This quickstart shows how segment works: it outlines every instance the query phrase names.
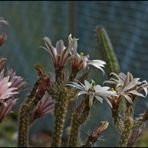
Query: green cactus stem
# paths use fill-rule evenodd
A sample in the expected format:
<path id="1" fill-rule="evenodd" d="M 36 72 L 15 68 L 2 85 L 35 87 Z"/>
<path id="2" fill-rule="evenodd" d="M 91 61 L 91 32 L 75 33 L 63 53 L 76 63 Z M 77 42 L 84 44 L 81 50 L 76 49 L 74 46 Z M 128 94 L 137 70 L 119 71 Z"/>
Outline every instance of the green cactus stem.
<path id="1" fill-rule="evenodd" d="M 78 143 L 80 128 L 80 126 L 87 120 L 89 113 L 90 109 L 89 104 L 89 99 L 88 97 L 84 99 L 83 99 L 81 103 L 78 106 L 72 116 L 71 127 L 71 131 L 68 142 L 68 146 L 71 147 L 75 147 L 79 145 L 77 145 Z"/>
<path id="2" fill-rule="evenodd" d="M 63 129 L 65 121 L 65 118 L 67 111 L 69 100 L 70 100 L 68 96 L 67 96 L 65 91 L 61 91 L 59 94 L 59 97 L 55 105 L 54 116 L 55 114 L 55 125 L 53 137 L 52 141 L 52 145 L 50 146 L 55 147 L 59 147 L 61 145 L 61 141 L 62 137 Z"/>
<path id="3" fill-rule="evenodd" d="M 133 119 L 131 117 L 127 117 L 124 123 L 124 127 L 125 126 L 123 131 L 121 135 L 121 138 L 119 143 L 119 147 L 126 147 L 128 142 L 128 140 L 132 131 L 133 127 Z"/>
<path id="4" fill-rule="evenodd" d="M 120 72 L 120 68 L 116 55 L 110 40 L 108 35 L 106 31 L 103 27 L 97 27 L 96 29 L 98 44 L 99 42 L 99 49 L 100 49 L 104 59 L 107 63 L 107 67 L 108 75 L 112 72 L 118 73 Z"/>
<path id="5" fill-rule="evenodd" d="M 19 127 L 18 142 L 18 147 L 27 147 L 28 145 L 28 134 L 29 128 L 28 130 L 29 125 L 29 121 L 28 114 L 27 109 L 28 111 L 28 107 L 24 104 L 21 109 L 19 116 Z"/>
<path id="6" fill-rule="evenodd" d="M 32 113 L 34 108 L 40 99 L 44 96 L 45 92 L 49 89 L 50 84 L 50 80 L 48 76 L 43 73 L 42 69 L 37 66 L 36 68 L 38 72 L 38 74 L 40 78 L 35 84 L 27 100 L 26 99 L 20 109 L 19 116 L 19 126 L 18 143 L 18 147 L 27 147 L 28 145 L 28 135 L 29 131 L 30 121 L 32 118 Z"/>

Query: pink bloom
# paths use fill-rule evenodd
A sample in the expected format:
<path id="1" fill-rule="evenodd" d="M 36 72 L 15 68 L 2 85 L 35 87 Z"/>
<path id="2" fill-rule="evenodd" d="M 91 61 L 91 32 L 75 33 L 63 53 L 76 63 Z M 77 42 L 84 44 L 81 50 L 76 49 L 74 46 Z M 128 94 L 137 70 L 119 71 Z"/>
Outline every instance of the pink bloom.
<path id="1" fill-rule="evenodd" d="M 7 100 L 3 103 L 0 104 L 0 121 L 1 123 L 3 119 L 9 114 L 13 107 L 16 103 L 16 99 L 9 99 Z"/>
<path id="2" fill-rule="evenodd" d="M 43 39 L 45 43 L 45 46 L 47 46 L 42 48 L 44 49 L 51 55 L 53 62 L 55 68 L 58 69 L 63 69 L 65 65 L 69 59 L 71 55 L 71 49 L 73 45 L 70 41 L 69 44 L 67 48 L 65 46 L 63 41 L 61 40 L 57 41 L 56 46 L 56 47 L 53 46 L 49 38 L 48 37 L 44 37 Z"/>
<path id="3" fill-rule="evenodd" d="M 8 70 L 6 73 L 6 75 L 4 70 L 3 67 L 4 64 L 6 59 L 4 58 L 0 58 L 0 102 L 2 102 L 10 98 L 13 98 L 14 96 L 14 95 L 18 94 L 22 87 L 25 87 L 23 86 L 27 83 L 19 76 L 16 76 L 15 72 L 12 70 Z"/>
<path id="4" fill-rule="evenodd" d="M 34 119 L 36 119 L 42 117 L 46 114 L 53 112 L 54 108 L 54 102 L 51 96 L 49 96 L 48 92 L 45 92 L 44 96 L 42 98 L 38 103 L 34 110 Z"/>
<path id="5" fill-rule="evenodd" d="M 146 80 L 142 81 L 140 81 L 140 78 L 134 78 L 132 74 L 129 72 L 126 73 L 128 74 L 125 74 L 121 72 L 121 74 L 120 72 L 118 76 L 116 73 L 111 73 L 111 75 L 115 76 L 113 77 L 109 80 L 105 81 L 105 83 L 111 84 L 115 86 L 115 91 L 117 92 L 118 96 L 122 96 L 123 97 L 130 103 L 132 103 L 134 100 L 136 96 L 142 97 L 146 97 L 148 93 L 148 82 Z M 145 95 L 143 93 L 144 91 Z"/>
<path id="6" fill-rule="evenodd" d="M 8 70 L 7 75 L 9 76 L 9 80 L 12 84 L 11 83 L 11 87 L 15 87 L 18 91 L 22 89 L 26 84 L 26 83 L 22 77 L 16 75 L 16 72 L 13 71 L 13 69 L 9 69 L 11 70 Z"/>

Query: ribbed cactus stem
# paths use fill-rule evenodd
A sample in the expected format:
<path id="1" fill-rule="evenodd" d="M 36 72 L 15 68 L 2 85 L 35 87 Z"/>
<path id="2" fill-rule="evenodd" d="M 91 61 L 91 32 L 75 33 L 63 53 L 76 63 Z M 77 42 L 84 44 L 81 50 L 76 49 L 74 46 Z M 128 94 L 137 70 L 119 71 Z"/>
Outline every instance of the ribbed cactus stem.
<path id="1" fill-rule="evenodd" d="M 124 124 L 124 128 L 122 132 L 121 137 L 119 144 L 120 147 L 124 147 L 127 146 L 128 140 L 129 139 L 132 132 L 133 127 L 134 123 L 133 116 L 133 108 L 127 101 L 126 106 L 125 117 Z"/>
<path id="2" fill-rule="evenodd" d="M 69 140 L 69 147 L 73 147 L 77 146 L 77 141 L 79 136 L 80 124 L 80 123 L 77 119 L 77 113 L 74 113 L 73 115 L 71 127 L 71 134 Z"/>
<path id="3" fill-rule="evenodd" d="M 24 103 L 21 108 L 20 110 L 19 119 L 19 131 L 18 146 L 21 147 L 27 147 L 28 145 L 28 134 L 29 130 L 30 122 L 32 116 L 31 115 L 33 114 L 31 114 L 34 107 L 37 103 L 40 100 L 38 100 L 34 97 L 30 98 L 28 98 Z"/>
<path id="4" fill-rule="evenodd" d="M 27 147 L 28 145 L 28 134 L 29 128 L 28 130 L 29 127 L 28 108 L 26 105 L 25 103 L 24 106 L 23 104 L 19 115 L 19 127 L 18 142 L 18 147 Z"/>
<path id="5" fill-rule="evenodd" d="M 30 120 L 30 113 L 29 115 L 30 108 L 32 104 L 33 101 L 34 103 L 34 98 L 35 100 L 34 96 L 38 86 L 38 80 L 34 85 L 34 86 L 27 100 L 25 100 L 25 101 L 21 107 L 20 109 L 19 116 L 19 120 L 17 121 L 19 121 L 18 125 L 19 123 L 18 140 L 18 147 L 27 147 L 28 145 L 28 139 Z"/>
<path id="6" fill-rule="evenodd" d="M 63 93 L 61 94 L 59 99 L 55 105 L 54 116 L 55 114 L 55 126 L 52 142 L 52 147 L 57 147 L 61 146 L 61 142 L 63 130 L 65 120 L 66 112 L 67 114 L 68 103 L 69 101 L 67 97 L 66 98 L 66 94 Z"/>
<path id="7" fill-rule="evenodd" d="M 56 77 L 55 75 L 56 81 L 59 85 L 60 84 L 61 84 L 64 79 L 64 73 L 63 69 L 56 68 L 55 71 L 55 73 Z"/>
<path id="8" fill-rule="evenodd" d="M 133 119 L 130 117 L 128 117 L 125 121 L 124 126 L 125 126 L 123 131 L 121 137 L 119 144 L 119 147 L 126 147 L 128 142 L 128 140 L 132 131 L 133 127 Z"/>
<path id="9" fill-rule="evenodd" d="M 74 113 L 73 114 L 71 124 L 71 131 L 68 142 L 68 146 L 70 147 L 74 147 L 78 146 L 78 141 L 79 137 L 80 127 L 87 119 L 89 114 L 90 109 L 89 104 L 89 98 L 87 98 L 83 100 L 76 109 Z"/>
<path id="10" fill-rule="evenodd" d="M 100 49 L 104 59 L 107 63 L 108 75 L 112 72 L 119 73 L 120 71 L 120 67 L 117 59 L 116 54 L 113 48 L 112 44 L 106 31 L 103 27 L 97 27 L 96 30 L 97 35 L 97 39 L 99 44 Z"/>
<path id="11" fill-rule="evenodd" d="M 122 132 L 124 128 L 124 124 L 121 118 L 118 110 L 112 110 L 112 116 L 114 120 L 115 127 L 119 129 L 120 132 Z"/>

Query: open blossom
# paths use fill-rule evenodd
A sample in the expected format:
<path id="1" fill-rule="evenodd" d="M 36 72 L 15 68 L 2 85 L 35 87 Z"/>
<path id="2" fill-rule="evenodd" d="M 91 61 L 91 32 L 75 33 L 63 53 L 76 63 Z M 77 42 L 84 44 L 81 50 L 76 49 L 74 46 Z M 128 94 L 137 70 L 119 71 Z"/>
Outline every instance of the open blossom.
<path id="1" fill-rule="evenodd" d="M 89 83 L 89 82 L 85 80 L 83 85 L 81 82 L 71 82 L 68 84 L 66 85 L 71 86 L 79 90 L 78 96 L 85 94 L 90 96 L 89 101 L 91 106 L 94 99 L 95 97 L 99 102 L 103 103 L 102 102 L 104 98 L 110 106 L 111 108 L 112 106 L 109 100 L 110 99 L 114 96 L 116 96 L 116 93 L 115 92 L 110 90 L 110 87 L 98 85 L 92 84 L 94 83 Z"/>
<path id="2" fill-rule="evenodd" d="M 118 75 L 114 73 L 110 73 L 115 77 L 113 79 L 113 77 L 109 80 L 104 82 L 107 83 L 115 85 L 115 90 L 119 96 L 123 96 L 129 103 L 131 103 L 135 100 L 132 100 L 136 97 L 134 96 L 146 97 L 148 92 L 147 93 L 148 85 L 147 81 L 140 81 L 140 78 L 133 78 L 133 75 L 132 74 L 128 72 L 127 75 L 121 72 L 122 73 L 118 73 L 120 74 Z M 143 90 L 145 92 L 145 96 L 141 91 Z"/>
<path id="3" fill-rule="evenodd" d="M 70 33 L 69 38 L 70 42 L 73 43 L 74 47 L 75 48 L 71 48 L 71 52 L 72 54 L 71 58 L 72 66 L 72 70 L 77 72 L 82 69 L 85 68 L 90 65 L 95 67 L 99 69 L 104 73 L 104 70 L 103 69 L 106 63 L 105 61 L 101 60 L 90 60 L 88 55 L 86 56 L 82 55 L 84 54 L 79 54 L 77 51 L 77 40 L 76 38 L 72 38 Z"/>
<path id="4" fill-rule="evenodd" d="M 15 87 L 17 91 L 20 91 L 26 84 L 26 83 L 22 77 L 21 76 L 17 76 L 15 71 L 12 70 L 14 69 L 11 69 L 7 71 L 7 75 L 9 76 L 9 80 L 11 83 L 11 87 Z"/>
<path id="5" fill-rule="evenodd" d="M 2 121 L 10 112 L 15 105 L 16 103 L 16 99 L 12 98 L 14 99 L 9 99 L 5 101 L 7 102 L 3 103 L 0 103 L 0 122 L 2 122 Z"/>
<path id="6" fill-rule="evenodd" d="M 45 43 L 45 46 L 47 47 L 43 47 L 51 56 L 53 61 L 54 67 L 59 69 L 63 69 L 65 65 L 69 59 L 71 55 L 71 49 L 74 48 L 75 48 L 73 42 L 71 42 L 68 38 L 69 44 L 68 42 L 68 47 L 66 48 L 63 41 L 61 40 L 57 41 L 56 46 L 56 47 L 53 46 L 49 38 L 48 37 L 44 37 L 43 39 Z"/>
<path id="7" fill-rule="evenodd" d="M 10 98 L 12 98 L 17 94 L 18 94 L 21 89 L 23 88 L 26 83 L 20 76 L 16 76 L 15 72 L 12 71 L 14 70 L 8 70 L 8 71 L 6 74 L 3 68 L 3 66 L 5 62 L 5 58 L 0 58 L 0 102 L 4 102 Z"/>
<path id="8" fill-rule="evenodd" d="M 84 56 L 77 53 L 75 53 L 74 55 L 73 53 L 71 60 L 72 58 L 72 70 L 74 71 L 78 71 L 84 68 L 84 69 L 88 66 L 90 65 L 95 67 L 99 69 L 104 73 L 104 70 L 103 69 L 106 63 L 105 61 L 101 60 L 89 60 L 89 56 Z"/>
<path id="9" fill-rule="evenodd" d="M 38 103 L 34 110 L 34 119 L 36 119 L 42 117 L 46 114 L 53 112 L 54 108 L 54 102 L 51 96 L 49 96 L 48 92 L 45 92 L 44 96 L 42 98 Z"/>

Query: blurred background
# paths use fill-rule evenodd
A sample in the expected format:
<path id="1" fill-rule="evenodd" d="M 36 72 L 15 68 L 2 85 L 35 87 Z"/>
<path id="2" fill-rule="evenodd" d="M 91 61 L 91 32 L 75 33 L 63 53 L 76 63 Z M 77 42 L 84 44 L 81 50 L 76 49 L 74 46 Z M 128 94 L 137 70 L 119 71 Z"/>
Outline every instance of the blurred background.
<path id="1" fill-rule="evenodd" d="M 30 1 L 14 2 L 8 2 L 0 1 L 0 16 L 4 17 L 10 24 L 5 29 L 8 35 L 8 41 L 0 48 L 0 55 L 7 58 L 7 66 L 15 69 L 19 75 L 23 76 L 28 83 L 28 87 L 20 97 L 15 111 L 19 110 L 19 105 L 25 98 L 27 96 L 37 77 L 33 66 L 38 63 L 42 64 L 47 71 L 52 73 L 53 68 L 51 63 L 50 56 L 39 47 L 43 44 L 42 37 L 47 36 L 50 38 L 54 46 L 57 40 L 62 39 L 67 43 L 67 36 L 71 33 L 77 38 L 79 38 L 78 45 L 78 51 L 82 51 L 87 54 L 87 53 L 94 59 L 100 57 L 100 52 L 97 43 L 95 29 L 97 25 L 105 27 L 111 40 L 119 61 L 121 67 L 121 71 L 125 72 L 129 71 L 132 72 L 135 77 L 141 77 L 143 79 L 148 80 L 148 40 L 148 2 L 144 1 L 133 1 L 128 2 L 116 1 L 108 2 L 110 1 L 94 2 L 85 1 L 77 2 L 60 1 L 58 2 L 44 1 L 28 2 Z M 104 104 L 100 106 L 94 106 L 90 118 L 92 119 L 82 126 L 81 131 L 82 140 L 85 140 L 87 134 L 98 125 L 101 120 L 109 120 L 111 124 L 107 132 L 104 133 L 102 139 L 98 140 L 97 145 L 102 146 L 115 146 L 118 141 L 118 132 L 114 129 L 111 118 L 111 113 L 104 102 Z M 53 119 L 52 115 L 47 115 L 47 116 L 35 123 L 30 133 L 32 144 L 36 145 L 36 142 L 41 146 L 50 141 L 50 136 L 53 131 Z M 0 146 L 16 146 L 17 140 L 17 124 L 16 120 L 7 118 L 0 126 Z M 135 107 L 136 111 L 135 116 L 137 116 L 144 111 L 148 107 L 147 100 L 142 98 L 137 102 Z M 137 146 L 148 146 L 148 134 L 146 131 L 138 141 Z M 94 70 L 94 79 L 98 80 L 101 74 Z M 65 129 L 66 129 L 70 123 L 66 122 Z M 65 131 L 65 136 L 67 133 L 67 129 Z"/>

